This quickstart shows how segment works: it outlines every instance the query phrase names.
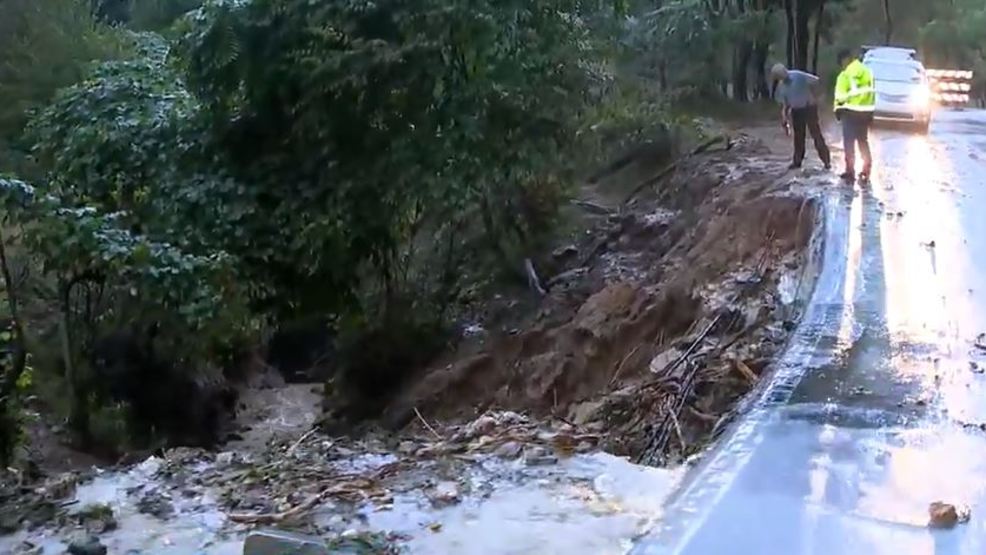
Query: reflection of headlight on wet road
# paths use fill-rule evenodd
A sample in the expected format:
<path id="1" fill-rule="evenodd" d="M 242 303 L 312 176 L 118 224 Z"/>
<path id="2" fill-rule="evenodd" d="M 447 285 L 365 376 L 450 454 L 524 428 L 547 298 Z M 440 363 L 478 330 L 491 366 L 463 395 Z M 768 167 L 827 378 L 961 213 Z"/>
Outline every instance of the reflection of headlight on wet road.
<path id="1" fill-rule="evenodd" d="M 910 102 L 913 106 L 921 108 L 928 106 L 930 99 L 930 92 L 927 88 L 921 87 L 915 90 L 911 95 Z"/>

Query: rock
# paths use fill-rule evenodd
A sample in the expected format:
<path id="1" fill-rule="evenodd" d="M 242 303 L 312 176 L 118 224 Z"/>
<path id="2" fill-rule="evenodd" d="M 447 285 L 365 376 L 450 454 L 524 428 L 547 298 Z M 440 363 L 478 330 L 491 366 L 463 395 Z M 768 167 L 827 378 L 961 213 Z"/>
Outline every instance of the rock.
<path id="1" fill-rule="evenodd" d="M 938 501 L 929 504 L 929 527 L 940 529 L 950 529 L 960 523 L 965 523 L 969 521 L 971 514 L 969 510 L 965 509 L 960 511 L 954 505 Z"/>
<path id="2" fill-rule="evenodd" d="M 170 500 L 160 492 L 152 491 L 147 493 L 139 499 L 136 505 L 137 510 L 141 513 L 151 515 L 159 519 L 164 520 L 173 516 L 175 512 L 174 507 Z"/>
<path id="3" fill-rule="evenodd" d="M 524 462 L 529 466 L 545 466 L 555 464 L 557 463 L 558 459 L 545 448 L 540 446 L 529 446 L 524 453 Z"/>
<path id="4" fill-rule="evenodd" d="M 107 532 L 117 528 L 117 522 L 115 519 L 113 510 L 108 504 L 89 504 L 79 510 L 74 516 L 77 523 L 85 528 L 89 533 L 96 534 Z"/>
<path id="5" fill-rule="evenodd" d="M 495 456 L 506 459 L 514 459 L 518 457 L 522 450 L 522 445 L 519 443 L 512 440 L 501 445 L 494 453 Z"/>
<path id="6" fill-rule="evenodd" d="M 572 408 L 570 415 L 572 421 L 577 425 L 581 426 L 596 419 L 596 416 L 604 405 L 604 401 L 588 401 L 579 404 Z"/>
<path id="7" fill-rule="evenodd" d="M 650 372 L 654 374 L 662 374 L 674 363 L 682 356 L 683 352 L 677 348 L 670 348 L 659 354 L 652 359 L 649 365 Z"/>
<path id="8" fill-rule="evenodd" d="M 573 245 L 566 245 L 555 249 L 552 253 L 552 257 L 558 260 L 567 258 L 573 256 L 577 255 L 579 251 L 577 247 Z"/>
<path id="9" fill-rule="evenodd" d="M 243 550 L 243 555 L 330 555 L 327 544 L 317 537 L 271 529 L 252 531 L 246 538 Z"/>
<path id="10" fill-rule="evenodd" d="M 460 502 L 460 495 L 458 486 L 455 482 L 447 481 L 445 482 L 439 482 L 429 496 L 432 504 L 436 506 L 447 506 Z"/>
<path id="11" fill-rule="evenodd" d="M 106 555 L 108 551 L 106 546 L 101 543 L 96 536 L 91 536 L 84 539 L 73 541 L 68 545 L 67 552 L 70 555 Z"/>

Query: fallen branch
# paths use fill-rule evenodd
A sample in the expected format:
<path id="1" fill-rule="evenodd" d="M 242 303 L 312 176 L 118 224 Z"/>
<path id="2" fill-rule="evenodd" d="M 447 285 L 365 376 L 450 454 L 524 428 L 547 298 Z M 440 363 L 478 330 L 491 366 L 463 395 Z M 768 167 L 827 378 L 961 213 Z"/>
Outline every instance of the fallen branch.
<path id="1" fill-rule="evenodd" d="M 758 381 L 758 377 L 756 373 L 747 365 L 742 361 L 737 358 L 734 362 L 734 366 L 737 370 L 750 384 L 754 384 Z"/>
<path id="2" fill-rule="evenodd" d="M 416 406 L 413 410 L 416 416 L 426 429 L 432 433 L 437 439 L 444 439 L 424 418 Z"/>
<path id="3" fill-rule="evenodd" d="M 289 448 L 286 452 L 286 456 L 291 456 L 298 447 L 307 439 L 316 432 L 317 428 L 314 427 L 305 433 L 293 444 Z"/>
<path id="4" fill-rule="evenodd" d="M 545 296 L 546 292 L 542 285 L 530 258 L 526 258 L 524 261 L 524 265 L 525 271 L 528 281 L 530 287 L 541 296 Z"/>
<path id="5" fill-rule="evenodd" d="M 338 487 L 326 489 L 302 503 L 290 509 L 277 513 L 255 514 L 249 514 L 235 513 L 229 515 L 229 520 L 236 523 L 253 524 L 264 524 L 268 525 L 273 524 L 280 523 L 298 516 L 311 509 L 330 496 L 341 493 L 342 488 Z"/>
<path id="6" fill-rule="evenodd" d="M 366 497 L 372 497 L 363 492 L 371 487 L 375 482 L 392 473 L 402 465 L 398 462 L 382 466 L 374 472 L 372 476 L 363 478 L 358 478 L 344 484 L 328 487 L 305 501 L 287 510 L 275 513 L 233 513 L 228 515 L 229 520 L 236 523 L 269 525 L 283 522 L 299 516 L 312 509 L 326 499 L 335 496 L 351 495 L 358 493 Z M 350 475 L 334 476 L 331 481 L 336 482 Z"/>
<path id="7" fill-rule="evenodd" d="M 579 199 L 574 201 L 572 203 L 590 213 L 606 216 L 613 213 L 613 210 L 609 208 L 593 202 Z"/>

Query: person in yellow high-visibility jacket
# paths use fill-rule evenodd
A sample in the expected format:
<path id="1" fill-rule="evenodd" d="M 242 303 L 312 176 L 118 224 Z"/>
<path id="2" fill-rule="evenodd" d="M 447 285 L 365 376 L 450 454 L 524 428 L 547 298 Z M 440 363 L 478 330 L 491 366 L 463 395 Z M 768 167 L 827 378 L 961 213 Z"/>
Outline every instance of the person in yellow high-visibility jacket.
<path id="1" fill-rule="evenodd" d="M 869 129 L 872 123 L 875 111 L 876 95 L 872 71 L 848 50 L 839 51 L 837 61 L 842 70 L 838 76 L 835 89 L 834 100 L 836 117 L 841 123 L 843 135 L 845 162 L 845 170 L 841 177 L 846 181 L 851 183 L 855 181 L 855 152 L 857 145 L 863 160 L 863 167 L 859 177 L 861 182 L 868 182 L 872 166 L 872 159 L 868 141 Z"/>

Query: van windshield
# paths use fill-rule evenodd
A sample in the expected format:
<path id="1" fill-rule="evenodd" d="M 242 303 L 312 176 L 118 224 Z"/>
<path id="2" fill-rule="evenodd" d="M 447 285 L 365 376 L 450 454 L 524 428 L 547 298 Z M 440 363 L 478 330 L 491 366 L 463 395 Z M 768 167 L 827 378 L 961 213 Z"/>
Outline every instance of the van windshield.
<path id="1" fill-rule="evenodd" d="M 909 64 L 891 63 L 870 61 L 865 64 L 872 70 L 875 80 L 908 83 L 920 83 L 922 80 L 922 73 L 919 67 Z"/>

